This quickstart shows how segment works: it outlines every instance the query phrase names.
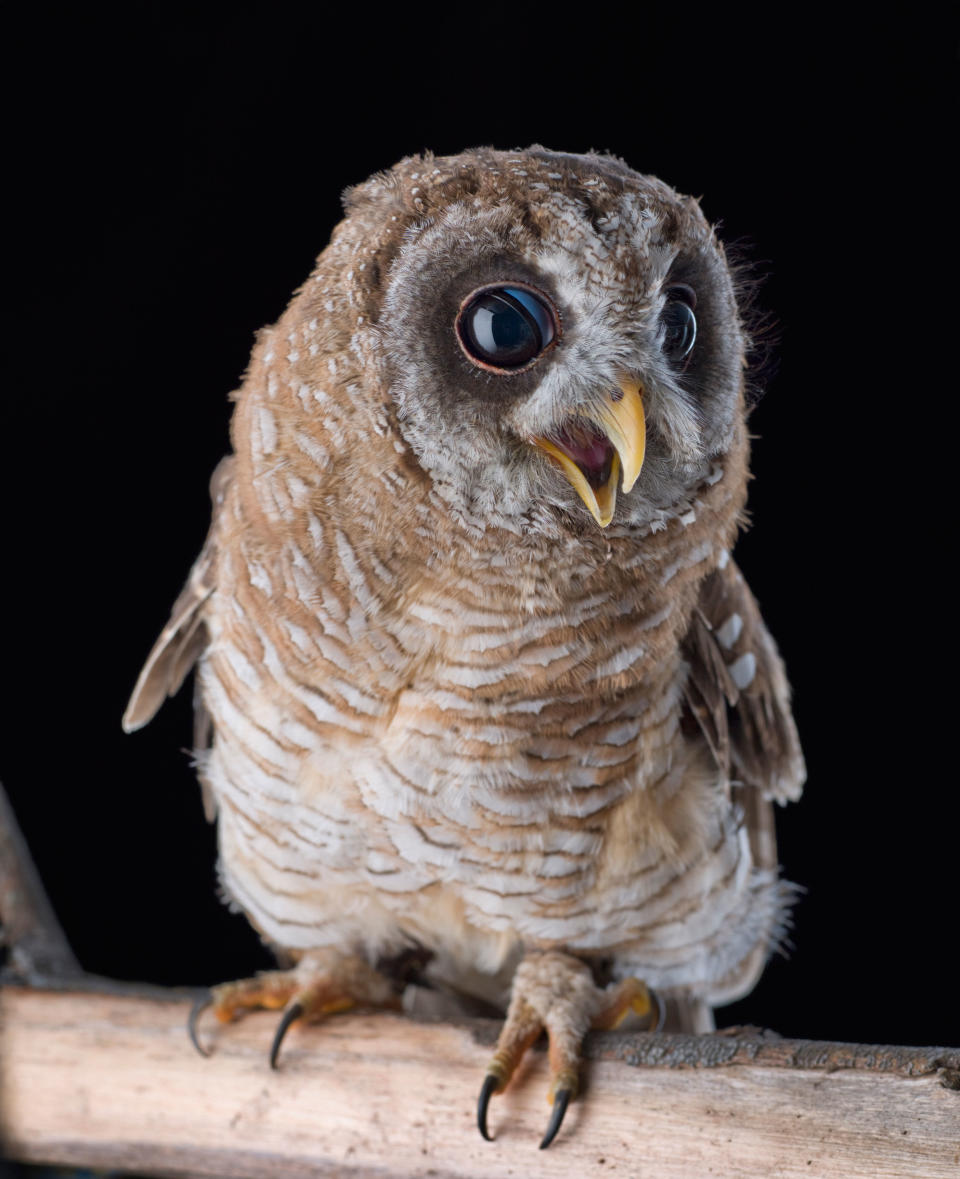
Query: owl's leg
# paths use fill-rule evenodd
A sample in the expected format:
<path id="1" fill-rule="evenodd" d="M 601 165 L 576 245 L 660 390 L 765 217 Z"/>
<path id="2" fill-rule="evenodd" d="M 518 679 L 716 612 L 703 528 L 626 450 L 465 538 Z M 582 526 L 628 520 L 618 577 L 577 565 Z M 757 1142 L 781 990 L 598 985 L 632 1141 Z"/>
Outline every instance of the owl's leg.
<path id="1" fill-rule="evenodd" d="M 373 968 L 361 957 L 332 950 L 323 950 L 306 953 L 292 970 L 262 972 L 254 978 L 225 983 L 215 987 L 194 1005 L 188 1020 L 188 1030 L 192 1043 L 202 1055 L 210 1054 L 200 1044 L 197 1027 L 200 1015 L 210 1007 L 220 1023 L 227 1023 L 247 1011 L 258 1009 L 283 1010 L 270 1050 L 270 1065 L 275 1069 L 281 1044 L 290 1026 L 299 1019 L 310 1021 L 357 1006 L 400 1008 L 400 999 L 392 982 Z"/>
<path id="2" fill-rule="evenodd" d="M 656 1023 L 652 994 L 640 980 L 628 978 L 604 990 L 596 985 L 587 965 L 567 954 L 553 951 L 528 955 L 517 969 L 513 981 L 509 1008 L 495 1053 L 489 1065 L 478 1102 L 478 1129 L 488 1141 L 487 1114 L 490 1097 L 504 1090 L 524 1053 L 546 1029 L 549 1043 L 550 1084 L 547 1098 L 553 1109 L 540 1149 L 548 1147 L 558 1132 L 570 1101 L 576 1096 L 579 1086 L 580 1046 L 589 1027 L 608 1029 L 617 1026 L 631 1011 Z"/>

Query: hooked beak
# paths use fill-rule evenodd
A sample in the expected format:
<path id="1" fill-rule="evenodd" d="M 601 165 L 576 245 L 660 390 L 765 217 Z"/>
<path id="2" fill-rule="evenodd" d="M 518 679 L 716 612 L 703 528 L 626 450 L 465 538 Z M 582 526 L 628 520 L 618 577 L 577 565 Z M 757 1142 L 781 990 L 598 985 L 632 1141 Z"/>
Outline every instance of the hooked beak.
<path id="1" fill-rule="evenodd" d="M 605 394 L 600 406 L 571 417 L 557 430 L 546 436 L 537 436 L 532 441 L 556 462 L 598 523 L 604 529 L 611 521 L 615 512 L 618 482 L 622 471 L 624 494 L 628 493 L 637 481 L 644 459 L 646 434 L 640 382 L 625 378 L 618 380 L 618 390 Z"/>

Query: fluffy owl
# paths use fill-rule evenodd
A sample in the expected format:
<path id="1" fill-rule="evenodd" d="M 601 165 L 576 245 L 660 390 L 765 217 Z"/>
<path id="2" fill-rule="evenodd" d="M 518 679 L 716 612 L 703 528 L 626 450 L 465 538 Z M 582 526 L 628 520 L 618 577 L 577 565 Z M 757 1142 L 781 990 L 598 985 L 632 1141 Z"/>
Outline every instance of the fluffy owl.
<path id="1" fill-rule="evenodd" d="M 209 999 L 222 1022 L 254 1007 L 284 1008 L 270 1062 L 288 1025 L 358 1004 L 396 1006 L 413 962 L 421 984 L 499 1005 L 507 1017 L 479 1096 L 478 1125 L 486 1137 L 489 1098 L 504 1088 L 524 1051 L 545 1029 L 550 1045 L 549 1144 L 576 1089 L 581 1041 L 587 1030 L 662 1011 L 687 1012 L 687 1028 L 709 1027 L 710 1008 L 749 991 L 782 927 L 789 890 L 778 880 L 771 802 L 797 798 L 805 775 L 780 657 L 729 551 L 744 509 L 748 464 L 744 379 L 746 336 L 725 254 L 695 201 L 609 156 L 560 154 L 538 147 L 522 151 L 475 150 L 447 158 L 411 157 L 345 193 L 346 216 L 277 324 L 259 333 L 232 420 L 233 451 L 212 478 L 213 519 L 206 543 L 137 684 L 123 724 L 140 728 L 197 665 L 197 761 L 209 812 L 217 816 L 222 890 L 291 967 L 214 988 Z"/>

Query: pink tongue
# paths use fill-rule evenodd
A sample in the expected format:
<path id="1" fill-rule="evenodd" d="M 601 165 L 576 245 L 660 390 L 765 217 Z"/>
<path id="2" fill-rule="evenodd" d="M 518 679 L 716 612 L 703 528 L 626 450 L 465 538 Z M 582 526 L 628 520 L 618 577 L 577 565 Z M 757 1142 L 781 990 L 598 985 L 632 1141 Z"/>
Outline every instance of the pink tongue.
<path id="1" fill-rule="evenodd" d="M 602 468 L 611 450 L 609 439 L 588 427 L 577 426 L 572 433 L 565 428 L 559 432 L 558 443 L 579 466 L 594 469 Z"/>

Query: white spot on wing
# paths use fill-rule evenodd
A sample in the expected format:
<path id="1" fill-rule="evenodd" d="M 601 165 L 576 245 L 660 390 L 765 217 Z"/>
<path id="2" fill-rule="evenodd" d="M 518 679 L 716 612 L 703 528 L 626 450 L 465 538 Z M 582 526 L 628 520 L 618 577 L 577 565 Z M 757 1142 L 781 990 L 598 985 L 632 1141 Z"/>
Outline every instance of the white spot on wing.
<path id="1" fill-rule="evenodd" d="M 743 621 L 739 613 L 734 613 L 715 631 L 717 640 L 724 648 L 731 649 L 742 633 Z"/>
<path id="2" fill-rule="evenodd" d="M 729 666 L 730 675 L 738 689 L 744 690 L 752 683 L 756 672 L 756 658 L 752 652 L 747 652 L 741 656 Z"/>

